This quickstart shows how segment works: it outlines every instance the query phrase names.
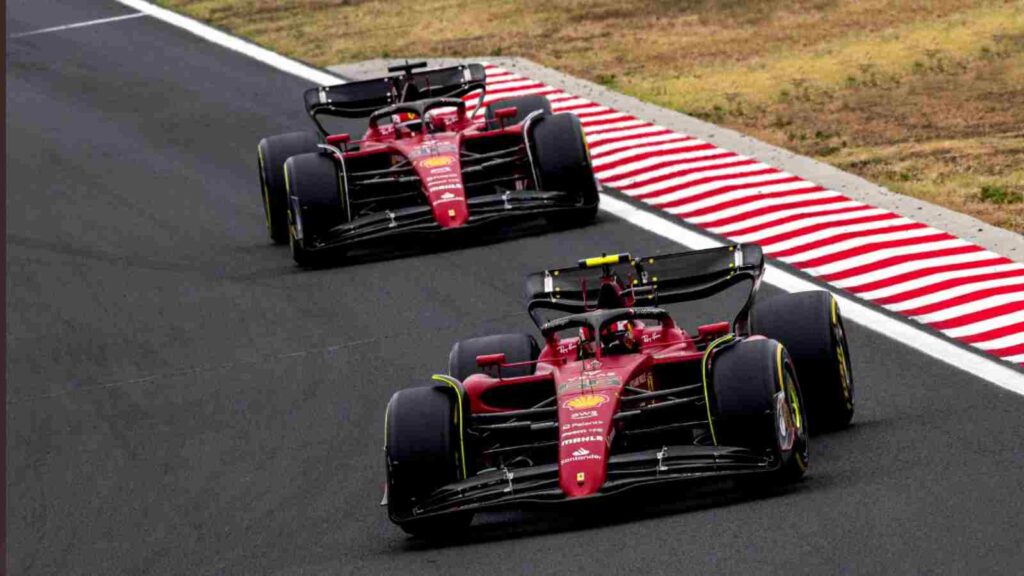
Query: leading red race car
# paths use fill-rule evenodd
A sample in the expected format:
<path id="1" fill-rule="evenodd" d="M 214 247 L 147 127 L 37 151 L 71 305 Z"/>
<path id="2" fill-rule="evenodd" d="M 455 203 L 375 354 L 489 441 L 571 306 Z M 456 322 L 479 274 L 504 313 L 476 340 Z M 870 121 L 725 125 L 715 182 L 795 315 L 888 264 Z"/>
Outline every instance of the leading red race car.
<path id="1" fill-rule="evenodd" d="M 552 114 L 550 102 L 544 96 L 525 96 L 495 101 L 484 107 L 485 69 L 475 64 L 413 72 L 427 63 L 421 62 L 388 68 L 399 75 L 310 89 L 305 94 L 306 109 L 321 132 L 298 132 L 264 138 L 258 146 L 259 171 L 268 232 L 276 243 L 290 242 L 294 259 L 301 265 L 313 264 L 326 252 L 337 255 L 345 247 L 378 243 L 383 238 L 404 234 L 443 233 L 514 217 L 544 216 L 557 225 L 582 225 L 594 219 L 599 203 L 599 186 L 593 174 L 587 145 L 578 117 L 570 113 Z M 352 140 L 348 133 L 332 133 L 325 121 L 333 118 L 368 119 L 368 127 L 361 140 Z M 478 95 L 472 112 L 468 111 L 465 99 Z"/>
<path id="2" fill-rule="evenodd" d="M 386 410 L 386 502 L 390 519 L 410 533 L 431 536 L 468 523 L 477 510 L 516 504 L 564 501 L 610 494 L 649 484 L 758 473 L 767 482 L 793 482 L 805 474 L 809 423 L 816 431 L 844 427 L 853 417 L 853 380 L 842 318 L 835 299 L 826 291 L 803 292 L 754 301 L 763 269 L 763 255 L 758 245 L 735 246 L 646 258 L 617 255 L 583 260 L 578 267 L 543 271 L 527 278 L 529 311 L 545 341 L 541 349 L 530 334 L 507 334 L 463 340 L 452 347 L 448 374 L 434 376 L 430 385 L 402 390 L 393 395 Z M 699 326 L 694 335 L 682 329 L 660 305 L 699 300 L 741 282 L 750 282 L 750 295 L 733 321 Z"/>

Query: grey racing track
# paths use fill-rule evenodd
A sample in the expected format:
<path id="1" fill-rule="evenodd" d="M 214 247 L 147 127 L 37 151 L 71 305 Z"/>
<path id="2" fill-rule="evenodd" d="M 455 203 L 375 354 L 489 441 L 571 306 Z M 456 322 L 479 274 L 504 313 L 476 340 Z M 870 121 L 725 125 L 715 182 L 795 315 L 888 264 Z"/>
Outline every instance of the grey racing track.
<path id="1" fill-rule="evenodd" d="M 1024 558 L 1024 399 L 864 328 L 848 325 L 860 398 L 855 427 L 815 440 L 809 477 L 795 489 L 751 499 L 727 490 L 685 495 L 679 489 L 596 503 L 583 509 L 494 513 L 479 518 L 469 536 L 437 546 L 410 539 L 387 521 L 381 508 L 383 408 L 390 394 L 442 370 L 453 340 L 492 332 L 532 330 L 522 302 L 523 274 L 608 250 L 652 254 L 681 248 L 605 214 L 592 227 L 554 233 L 526 228 L 507 241 L 484 240 L 462 248 L 441 247 L 316 271 L 297 270 L 285 249 L 268 245 L 256 180 L 256 142 L 265 135 L 307 127 L 299 94 L 308 84 L 147 17 L 7 40 L 7 201 L 8 561 L 11 574 L 179 574 L 810 573 L 1021 573 Z M 11 0 L 6 11 L 8 34 L 128 13 L 123 6 L 103 1 Z M 726 309 L 720 303 L 681 312 L 687 323 L 722 316 Z"/>

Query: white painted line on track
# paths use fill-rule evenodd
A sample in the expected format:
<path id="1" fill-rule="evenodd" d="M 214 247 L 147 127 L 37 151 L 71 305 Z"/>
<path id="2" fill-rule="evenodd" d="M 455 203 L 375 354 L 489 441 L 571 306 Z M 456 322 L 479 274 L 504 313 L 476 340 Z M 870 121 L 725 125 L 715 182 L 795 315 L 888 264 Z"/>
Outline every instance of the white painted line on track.
<path id="1" fill-rule="evenodd" d="M 281 55 L 264 48 L 172 11 L 141 0 L 115 0 L 119 3 L 144 13 L 152 17 L 187 31 L 208 41 L 226 48 L 246 55 L 277 69 L 322 85 L 339 83 L 343 81 L 333 75 L 290 58 Z"/>
<path id="2" fill-rule="evenodd" d="M 142 12 L 135 12 L 135 13 L 69 24 L 46 28 L 25 32 L 10 35 L 9 38 L 18 38 L 79 28 L 143 17 L 149 15 Z"/>
<path id="3" fill-rule="evenodd" d="M 873 306 L 840 294 L 835 294 L 845 317 L 888 338 L 898 341 L 939 361 L 957 367 L 1010 391 L 1024 396 L 1024 375 L 995 358 L 989 358 L 963 348 L 916 326 L 912 322 L 897 320 L 881 312 Z M 342 79 L 228 34 L 180 14 L 156 6 L 142 0 L 117 0 L 117 1 L 217 44 L 246 55 L 282 71 L 321 85 L 344 83 Z M 726 243 L 694 231 L 666 217 L 639 208 L 608 194 L 601 194 L 601 209 L 638 227 L 693 249 L 702 249 L 722 246 Z M 820 289 L 819 285 L 769 263 L 766 270 L 765 281 L 787 292 L 793 292 Z"/>

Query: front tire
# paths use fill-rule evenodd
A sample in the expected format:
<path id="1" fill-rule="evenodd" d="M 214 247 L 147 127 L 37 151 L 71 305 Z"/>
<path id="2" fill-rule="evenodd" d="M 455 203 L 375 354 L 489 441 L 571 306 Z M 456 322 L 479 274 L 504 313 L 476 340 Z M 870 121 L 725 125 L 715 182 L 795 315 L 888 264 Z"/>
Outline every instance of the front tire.
<path id="1" fill-rule="evenodd" d="M 830 293 L 820 290 L 781 295 L 755 304 L 752 316 L 752 331 L 783 343 L 793 360 L 806 402 L 812 432 L 817 433 L 843 428 L 850 423 L 854 414 L 854 384 L 848 344 L 838 304 Z"/>
<path id="2" fill-rule="evenodd" d="M 539 189 L 547 191 L 562 191 L 572 195 L 578 206 L 570 212 L 552 216 L 550 220 L 557 225 L 580 226 L 590 223 L 596 218 L 599 201 L 599 188 L 592 169 L 589 151 L 579 118 L 575 114 L 563 113 L 541 117 L 530 126 L 530 140 Z"/>
<path id="3" fill-rule="evenodd" d="M 258 163 L 261 194 L 268 234 L 274 243 L 282 244 L 288 241 L 287 194 L 284 172 L 284 164 L 291 156 L 316 152 L 320 141 L 319 135 L 312 132 L 295 132 L 263 138 L 258 145 Z"/>
<path id="4" fill-rule="evenodd" d="M 463 477 L 459 423 L 456 404 L 450 393 L 440 387 L 427 386 L 402 390 L 393 395 L 387 406 L 385 444 L 388 512 L 390 519 L 410 534 L 427 537 L 438 537 L 466 527 L 472 520 L 472 513 L 454 513 L 441 516 L 416 519 L 414 509 L 436 490 Z"/>
<path id="5" fill-rule="evenodd" d="M 326 154 L 314 153 L 294 156 L 285 161 L 285 179 L 288 201 L 289 242 L 294 260 L 301 266 L 313 267 L 323 264 L 323 250 L 311 249 L 328 230 L 345 222 L 346 218 L 343 199 L 344 194 L 335 161 Z M 336 250 L 332 250 L 332 254 L 337 254 Z"/>
<path id="6" fill-rule="evenodd" d="M 776 477 L 782 483 L 795 482 L 804 475 L 808 462 L 807 422 L 803 408 L 803 401 L 793 365 L 784 347 L 777 341 L 765 339 L 740 341 L 717 352 L 713 358 L 712 369 L 714 438 L 718 445 L 736 446 L 771 450 L 780 462 Z"/>

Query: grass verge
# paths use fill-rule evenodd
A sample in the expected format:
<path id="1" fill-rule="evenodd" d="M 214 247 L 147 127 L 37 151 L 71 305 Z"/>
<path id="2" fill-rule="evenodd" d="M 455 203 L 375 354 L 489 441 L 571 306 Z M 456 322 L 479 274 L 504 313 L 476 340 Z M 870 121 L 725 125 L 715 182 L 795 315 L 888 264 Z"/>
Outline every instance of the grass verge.
<path id="1" fill-rule="evenodd" d="M 322 1 L 306 0 L 160 0 L 162 4 L 289 55 L 320 65 L 380 57 L 520 55 L 640 98 L 738 130 L 861 175 L 897 191 L 960 211 L 1009 230 L 1024 231 L 1024 2 L 985 0 L 596 0 L 467 2 L 459 0 Z"/>

